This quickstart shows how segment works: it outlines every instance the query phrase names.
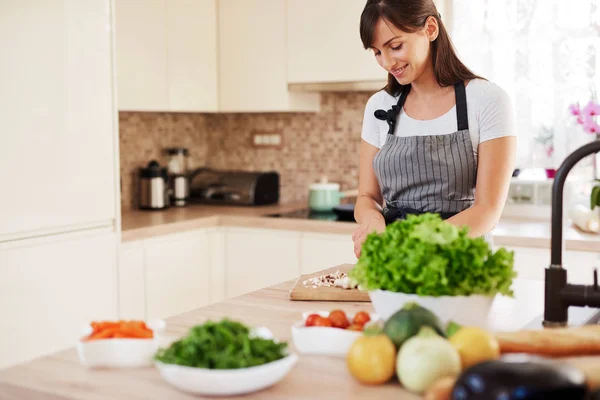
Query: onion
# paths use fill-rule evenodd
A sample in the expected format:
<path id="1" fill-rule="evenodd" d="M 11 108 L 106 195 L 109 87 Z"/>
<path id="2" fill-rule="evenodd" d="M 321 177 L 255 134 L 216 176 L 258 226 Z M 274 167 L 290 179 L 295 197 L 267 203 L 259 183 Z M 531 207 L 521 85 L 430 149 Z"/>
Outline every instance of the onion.
<path id="1" fill-rule="evenodd" d="M 402 346 L 398 354 L 396 366 L 398 378 L 403 386 L 410 391 L 421 394 L 436 381 L 441 378 L 449 376 L 451 377 L 458 376 L 461 370 L 461 363 L 458 351 L 445 339 L 441 337 L 431 328 L 423 325 L 418 334 L 407 340 Z"/>

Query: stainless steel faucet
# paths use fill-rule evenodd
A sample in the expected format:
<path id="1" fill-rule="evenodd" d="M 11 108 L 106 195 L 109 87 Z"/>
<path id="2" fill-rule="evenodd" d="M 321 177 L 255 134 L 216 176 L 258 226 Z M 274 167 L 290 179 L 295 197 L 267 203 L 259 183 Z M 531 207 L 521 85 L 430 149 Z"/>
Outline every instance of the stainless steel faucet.
<path id="1" fill-rule="evenodd" d="M 557 171 L 554 179 L 552 191 L 551 240 L 551 265 L 545 269 L 545 301 L 543 326 L 550 327 L 565 326 L 568 322 L 568 308 L 572 306 L 583 307 L 587 306 L 600 308 L 600 289 L 598 288 L 597 271 L 594 270 L 593 285 L 576 285 L 567 283 L 567 270 L 562 267 L 562 256 L 564 244 L 563 237 L 563 194 L 566 178 L 571 169 L 584 157 L 600 152 L 600 140 L 596 140 L 577 149 L 566 158 Z"/>

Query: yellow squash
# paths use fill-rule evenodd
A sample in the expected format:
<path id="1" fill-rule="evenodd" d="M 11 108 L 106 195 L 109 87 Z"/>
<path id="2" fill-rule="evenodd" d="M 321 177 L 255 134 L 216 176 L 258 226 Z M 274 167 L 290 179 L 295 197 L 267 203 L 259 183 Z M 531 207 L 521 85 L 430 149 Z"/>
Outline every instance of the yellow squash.
<path id="1" fill-rule="evenodd" d="M 450 343 L 456 348 L 460 356 L 463 370 L 478 363 L 499 358 L 500 352 L 499 343 L 493 335 L 485 330 L 477 327 L 462 327 L 453 335 L 449 339 Z"/>
<path id="2" fill-rule="evenodd" d="M 352 375 L 360 382 L 366 384 L 380 384 L 386 382 L 394 375 L 396 359 L 396 350 L 392 341 L 385 334 L 377 334 L 373 335 L 364 335 L 355 340 L 348 352 L 346 358 L 347 365 Z"/>

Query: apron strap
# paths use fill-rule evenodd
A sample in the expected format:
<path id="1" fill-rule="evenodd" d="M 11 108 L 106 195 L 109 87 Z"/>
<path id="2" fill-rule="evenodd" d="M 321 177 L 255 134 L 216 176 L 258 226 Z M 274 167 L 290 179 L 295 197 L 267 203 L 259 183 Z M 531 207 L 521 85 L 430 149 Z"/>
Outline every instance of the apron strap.
<path id="1" fill-rule="evenodd" d="M 400 111 L 404 105 L 408 94 L 410 91 L 411 85 L 403 86 L 397 105 L 392 106 L 392 108 L 387 111 L 383 110 L 375 110 L 374 115 L 377 119 L 384 120 L 388 123 L 389 127 L 388 132 L 389 135 L 394 135 L 396 121 Z"/>
<path id="2" fill-rule="evenodd" d="M 403 87 L 397 104 L 387 111 L 383 110 L 377 110 L 373 113 L 377 119 L 384 120 L 388 123 L 389 126 L 388 135 L 394 135 L 396 121 L 400 111 L 404 105 L 411 88 L 410 84 Z M 462 80 L 454 84 L 455 91 L 455 95 L 458 131 L 466 130 L 469 129 L 468 122 L 468 117 L 466 95 L 464 83 Z"/>
<path id="3" fill-rule="evenodd" d="M 466 130 L 469 129 L 468 122 L 468 117 L 466 96 L 464 83 L 462 80 L 454 84 L 455 89 L 456 109 L 457 117 L 457 121 L 458 131 Z"/>

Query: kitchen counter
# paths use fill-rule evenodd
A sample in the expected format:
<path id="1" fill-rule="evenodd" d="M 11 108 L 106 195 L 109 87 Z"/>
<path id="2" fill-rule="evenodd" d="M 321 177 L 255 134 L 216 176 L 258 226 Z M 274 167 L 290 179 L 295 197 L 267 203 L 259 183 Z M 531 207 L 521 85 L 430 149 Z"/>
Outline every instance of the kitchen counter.
<path id="1" fill-rule="evenodd" d="M 158 371 L 153 368 L 125 369 L 121 370 L 106 369 L 90 370 L 80 365 L 75 349 L 69 349 L 0 372 L 0 398 L 28 400 L 33 399 L 61 400 L 82 399 L 109 399 L 113 400 L 146 399 L 196 399 L 201 398 L 177 391 L 161 378 Z M 289 300 L 289 291 L 295 282 L 290 281 L 166 319 L 167 333 L 174 338 L 184 335 L 190 327 L 210 319 L 219 320 L 224 317 L 240 321 L 251 326 L 267 326 L 279 340 L 287 341 L 294 351 L 291 339 L 291 324 L 301 318 L 302 311 L 342 309 L 347 312 L 362 310 L 373 311 L 370 303 L 301 302 Z M 403 390 L 399 384 L 393 382 L 380 386 L 365 386 L 352 379 L 342 358 L 300 355 L 299 361 L 286 378 L 271 388 L 242 398 L 261 399 L 352 398 L 386 399 L 392 398 L 413 399 L 421 398 Z M 541 327 L 539 318 L 543 309 L 543 282 L 516 280 L 513 286 L 515 298 L 498 297 L 493 304 L 490 319 L 492 328 L 496 330 L 515 330 L 526 328 Z M 593 317 L 599 311 L 583 308 L 570 308 L 570 323 L 578 325 Z"/>
<path id="2" fill-rule="evenodd" d="M 289 203 L 291 204 L 249 207 L 205 205 L 192 205 L 181 208 L 172 208 L 165 211 L 142 211 L 136 210 L 122 213 L 122 243 L 166 234 L 202 228 L 225 226 L 274 229 L 324 233 L 351 234 L 356 228 L 356 222 L 345 222 L 266 217 L 268 215 L 300 210 L 306 207 L 306 203 Z M 516 246 L 546 248 L 550 248 L 550 222 L 515 218 L 503 218 L 493 232 L 494 243 L 499 246 Z M 564 231 L 566 250 L 591 251 L 600 251 L 600 235 L 583 233 L 567 224 Z"/>

